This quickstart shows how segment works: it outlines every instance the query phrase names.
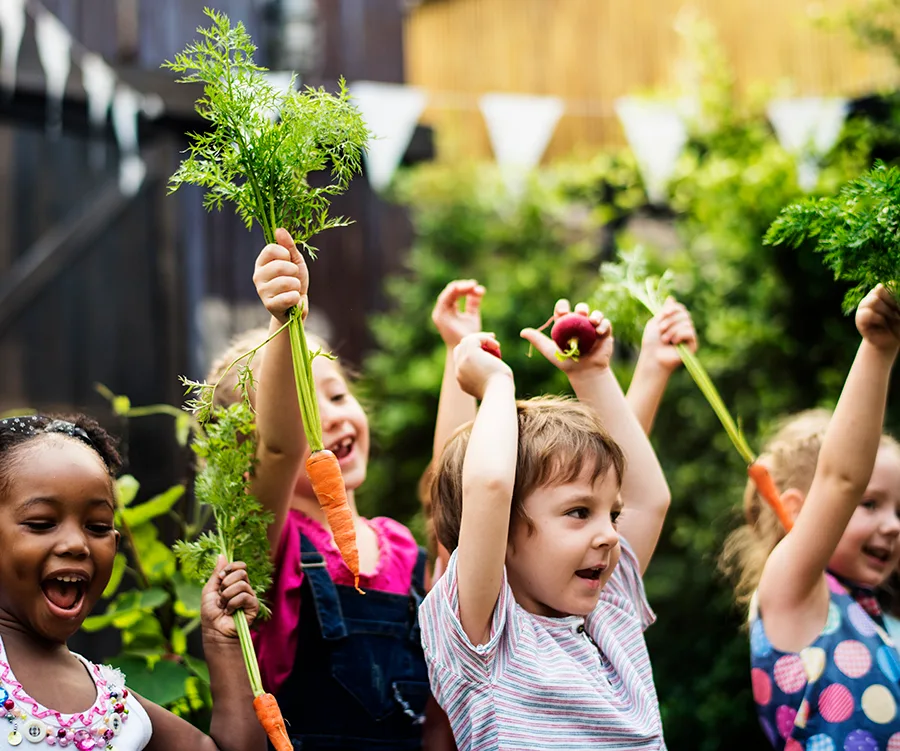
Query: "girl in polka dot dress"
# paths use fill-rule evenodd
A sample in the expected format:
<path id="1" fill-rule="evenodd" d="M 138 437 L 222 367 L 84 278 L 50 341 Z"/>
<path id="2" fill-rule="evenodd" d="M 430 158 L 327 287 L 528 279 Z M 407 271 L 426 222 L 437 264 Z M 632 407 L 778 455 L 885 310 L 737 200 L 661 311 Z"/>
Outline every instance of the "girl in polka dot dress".
<path id="1" fill-rule="evenodd" d="M 889 376 L 900 345 L 900 308 L 881 286 L 862 300 L 855 319 L 863 339 L 833 416 L 823 411 L 804 412 L 786 423 L 768 445 L 762 458 L 782 491 L 783 501 L 795 523 L 787 535 L 752 486 L 748 486 L 744 505 L 747 523 L 729 536 L 723 556 L 724 567 L 738 576 L 737 597 L 750 605 L 751 680 L 756 709 L 765 734 L 777 751 L 900 751 L 900 660 L 885 627 L 874 595 L 900 561 L 900 446 L 881 434 Z"/>

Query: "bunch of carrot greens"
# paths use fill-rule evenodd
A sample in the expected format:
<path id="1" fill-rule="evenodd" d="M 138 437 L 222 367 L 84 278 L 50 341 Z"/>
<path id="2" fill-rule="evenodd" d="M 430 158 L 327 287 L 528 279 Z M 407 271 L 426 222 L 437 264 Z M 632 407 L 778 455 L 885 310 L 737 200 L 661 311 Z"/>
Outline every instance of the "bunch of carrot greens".
<path id="1" fill-rule="evenodd" d="M 331 198 L 345 191 L 354 175 L 358 174 L 369 133 L 342 80 L 337 95 L 313 88 L 279 90 L 266 79 L 266 69 L 253 63 L 254 46 L 242 23 L 232 26 L 226 15 L 206 8 L 211 27 L 198 29 L 200 38 L 163 66 L 181 74 L 180 82 L 204 85 L 195 109 L 210 127 L 192 135 L 187 155 L 170 181 L 171 192 L 188 183 L 205 187 L 204 207 L 221 209 L 225 202 L 232 203 L 248 228 L 258 223 L 268 244 L 276 242 L 275 230 L 282 226 L 313 259 L 316 251 L 308 242 L 322 230 L 348 225 L 348 219 L 328 216 Z M 272 571 L 263 566 L 262 557 L 268 562 L 264 514 L 245 488 L 252 464 L 253 415 L 247 400 L 227 409 L 214 406 L 215 385 L 184 381 L 198 396 L 188 405 L 206 426 L 206 436 L 195 449 L 203 462 L 197 481 L 197 499 L 213 506 L 218 532 L 179 547 L 180 554 L 200 578 L 212 571 L 216 554 L 247 560 L 256 592 L 265 592 Z M 311 361 L 322 352 L 310 352 L 302 322 L 304 310 L 292 309 L 287 322 L 300 409 L 311 454 L 307 466 L 314 492 L 325 510 L 341 554 L 358 580 L 359 567 L 354 527 L 337 458 L 324 447 Z M 262 690 L 259 671 L 243 614 L 235 617 L 259 718 L 277 751 L 291 748 L 276 702 Z M 239 374 L 239 385 L 246 390 L 253 382 L 248 367 Z M 262 344 L 234 362 L 251 357 Z M 310 179 L 312 173 L 319 173 L 315 184 Z"/>
<path id="2" fill-rule="evenodd" d="M 671 291 L 674 276 L 667 270 L 661 276 L 650 275 L 646 258 L 640 247 L 630 251 L 620 251 L 619 263 L 604 263 L 601 267 L 601 283 L 595 295 L 598 304 L 615 326 L 620 321 L 633 332 L 640 330 L 649 318 L 659 313 Z M 733 446 L 747 464 L 747 471 L 761 495 L 775 512 L 785 529 L 790 529 L 792 521 L 781 501 L 780 496 L 768 470 L 758 459 L 749 445 L 739 425 L 731 415 L 703 364 L 684 344 L 676 344 L 676 349 L 686 369 L 720 421 Z"/>

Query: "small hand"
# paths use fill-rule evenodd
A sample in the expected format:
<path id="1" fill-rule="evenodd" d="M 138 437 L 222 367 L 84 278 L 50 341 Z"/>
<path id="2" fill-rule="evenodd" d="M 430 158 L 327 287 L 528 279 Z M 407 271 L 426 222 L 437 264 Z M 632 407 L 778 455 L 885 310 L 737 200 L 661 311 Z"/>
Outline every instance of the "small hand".
<path id="1" fill-rule="evenodd" d="M 882 285 L 878 285 L 859 304 L 856 315 L 856 325 L 862 337 L 878 349 L 895 354 L 900 346 L 900 305 L 890 292 Z"/>
<path id="2" fill-rule="evenodd" d="M 454 359 L 457 380 L 462 390 L 478 399 L 482 399 L 488 383 L 492 377 L 499 376 L 512 378 L 512 372 L 508 365 L 495 355 L 485 351 L 482 347 L 482 343 L 486 341 L 496 341 L 493 334 L 480 332 L 465 336 L 454 350 Z"/>
<path id="3" fill-rule="evenodd" d="M 282 323 L 286 322 L 289 309 L 296 306 L 300 308 L 304 320 L 308 311 L 308 299 L 309 273 L 304 260 L 287 230 L 278 228 L 275 235 L 277 242 L 265 246 L 257 257 L 253 278 L 259 297 L 270 314 Z"/>
<path id="4" fill-rule="evenodd" d="M 447 347 L 452 349 L 467 335 L 481 331 L 480 304 L 486 289 L 474 280 L 456 280 L 449 283 L 439 295 L 432 312 L 432 319 Z M 460 301 L 465 298 L 464 309 L 460 309 Z"/>
<path id="5" fill-rule="evenodd" d="M 238 560 L 228 564 L 224 556 L 219 555 L 215 570 L 203 589 L 201 601 L 201 624 L 206 631 L 213 631 L 222 636 L 232 638 L 237 636 L 233 615 L 236 610 L 243 610 L 249 625 L 253 622 L 259 610 L 259 602 L 249 583 L 245 563 Z"/>
<path id="6" fill-rule="evenodd" d="M 595 328 L 597 335 L 597 341 L 589 352 L 580 356 L 577 361 L 573 358 L 560 358 L 561 351 L 557 345 L 550 337 L 535 329 L 529 328 L 523 329 L 520 335 L 530 343 L 554 365 L 568 374 L 596 369 L 600 370 L 608 367 L 613 353 L 614 343 L 611 324 L 599 310 L 589 311 L 589 306 L 585 303 L 577 303 L 574 312 L 587 318 Z M 555 321 L 570 312 L 570 302 L 565 299 L 560 299 L 555 306 L 553 320 Z"/>
<path id="7" fill-rule="evenodd" d="M 673 372 L 682 362 L 675 345 L 684 344 L 691 353 L 696 352 L 698 345 L 697 335 L 690 314 L 685 306 L 670 297 L 665 302 L 660 312 L 649 321 L 644 329 L 641 346 L 642 353 L 650 357 L 651 361 L 667 372 Z"/>

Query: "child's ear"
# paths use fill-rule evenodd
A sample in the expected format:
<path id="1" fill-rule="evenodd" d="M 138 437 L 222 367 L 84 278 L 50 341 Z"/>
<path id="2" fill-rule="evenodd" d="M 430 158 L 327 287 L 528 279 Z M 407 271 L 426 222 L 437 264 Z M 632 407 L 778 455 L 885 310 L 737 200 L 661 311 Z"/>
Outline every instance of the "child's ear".
<path id="1" fill-rule="evenodd" d="M 796 488 L 790 488 L 782 492 L 781 497 L 782 503 L 792 520 L 796 520 L 805 499 L 805 494 Z"/>

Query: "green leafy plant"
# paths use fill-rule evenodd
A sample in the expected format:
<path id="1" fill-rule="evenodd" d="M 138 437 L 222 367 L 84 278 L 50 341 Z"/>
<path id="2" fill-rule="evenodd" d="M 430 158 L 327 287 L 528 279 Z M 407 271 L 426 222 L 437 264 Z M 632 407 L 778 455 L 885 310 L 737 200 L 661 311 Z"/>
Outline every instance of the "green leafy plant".
<path id="1" fill-rule="evenodd" d="M 846 183 L 835 197 L 809 199 L 786 207 L 768 230 L 764 241 L 773 244 L 786 244 L 796 247 L 806 241 L 813 241 L 815 250 L 823 255 L 825 264 L 833 271 L 836 280 L 857 283 L 844 298 L 844 311 L 850 313 L 870 290 L 881 282 L 896 296 L 900 290 L 900 257 L 900 169 L 879 162 L 867 173 Z"/>
<path id="2" fill-rule="evenodd" d="M 193 519 L 184 513 L 185 487 L 180 484 L 138 504 L 140 484 L 131 474 L 117 478 L 115 523 L 123 538 L 122 550 L 115 556 L 112 574 L 103 595 L 108 603 L 103 613 L 88 617 L 83 624 L 84 631 L 93 632 L 112 627 L 120 632 L 121 652 L 107 659 L 128 674 L 129 683 L 142 695 L 200 726 L 207 725 L 212 704 L 207 663 L 189 652 L 188 638 L 200 624 L 200 604 L 201 586 L 187 579 L 170 547 L 160 539 L 158 523 L 165 518 L 175 525 L 180 537 L 195 538 L 205 524 L 205 518 L 194 503 Z M 115 394 L 99 383 L 96 388 L 109 402 L 115 414 L 125 420 L 148 415 L 166 414 L 176 418 L 175 436 L 180 445 L 185 445 L 191 429 L 197 427 L 191 416 L 170 405 L 132 406 L 127 396 Z"/>

